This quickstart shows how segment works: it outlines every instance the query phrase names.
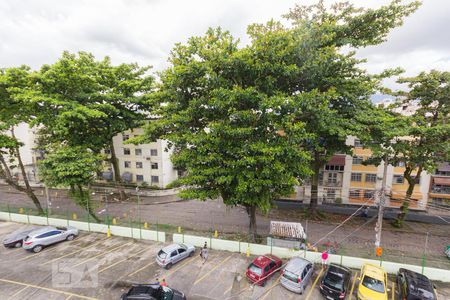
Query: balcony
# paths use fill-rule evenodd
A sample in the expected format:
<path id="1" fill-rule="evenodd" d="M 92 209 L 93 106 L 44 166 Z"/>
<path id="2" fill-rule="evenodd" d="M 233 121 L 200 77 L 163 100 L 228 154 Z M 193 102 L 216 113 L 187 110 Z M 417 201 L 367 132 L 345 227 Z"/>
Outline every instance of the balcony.
<path id="1" fill-rule="evenodd" d="M 338 181 L 324 181 L 323 184 L 323 186 L 328 187 L 340 187 L 342 186 L 342 182 Z"/>

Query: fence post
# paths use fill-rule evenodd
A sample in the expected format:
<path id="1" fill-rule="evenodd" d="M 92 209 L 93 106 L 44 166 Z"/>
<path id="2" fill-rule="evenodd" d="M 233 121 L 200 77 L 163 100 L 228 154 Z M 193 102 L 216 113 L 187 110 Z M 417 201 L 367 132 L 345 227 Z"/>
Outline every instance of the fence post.
<path id="1" fill-rule="evenodd" d="M 270 245 L 271 243 L 270 247 L 271 246 L 270 250 L 270 254 L 272 254 L 273 250 L 272 248 L 273 246 L 273 240 L 270 236 Z"/>
<path id="2" fill-rule="evenodd" d="M 159 237 L 158 226 L 158 222 L 156 222 L 156 228 L 157 242 L 159 242 Z"/>
<path id="3" fill-rule="evenodd" d="M 134 238 L 133 233 L 133 229 L 131 221 L 131 216 L 129 216 L 129 224 L 131 232 L 131 237 Z M 108 227 L 109 229 L 109 226 Z"/>
<path id="4" fill-rule="evenodd" d="M 185 242 L 184 235 L 184 231 L 182 234 L 182 238 L 183 244 Z"/>
<path id="5" fill-rule="evenodd" d="M 9 203 L 7 204 L 9 219 L 10 222 L 11 220 L 11 213 Z"/>
<path id="6" fill-rule="evenodd" d="M 47 208 L 46 215 L 47 227 L 49 224 L 49 212 Z"/>
<path id="7" fill-rule="evenodd" d="M 66 209 L 66 214 L 67 226 L 69 226 L 69 218 L 70 220 L 69 216 L 68 209 Z"/>
<path id="8" fill-rule="evenodd" d="M 28 210 L 27 215 L 27 220 L 28 224 L 30 224 L 29 215 L 29 211 L 32 209 Z"/>

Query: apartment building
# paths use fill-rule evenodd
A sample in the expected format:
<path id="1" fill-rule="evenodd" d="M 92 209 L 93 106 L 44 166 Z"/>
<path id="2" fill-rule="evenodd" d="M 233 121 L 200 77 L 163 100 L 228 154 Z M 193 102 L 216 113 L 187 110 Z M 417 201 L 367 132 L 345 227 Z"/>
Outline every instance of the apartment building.
<path id="1" fill-rule="evenodd" d="M 163 188 L 178 178 L 178 172 L 174 169 L 170 158 L 171 152 L 164 151 L 167 147 L 167 141 L 163 140 L 158 140 L 153 143 L 136 145 L 132 144 L 126 144 L 126 141 L 131 138 L 143 134 L 143 128 L 138 128 L 133 130 L 129 130 L 115 136 L 113 140 L 116 155 L 119 165 L 121 178 L 126 182 L 142 184 Z M 103 174 L 104 179 L 109 180 L 113 180 L 113 170 L 110 165 L 106 165 L 106 168 Z M 105 153 L 109 154 L 107 150 Z"/>
<path id="2" fill-rule="evenodd" d="M 349 136 L 346 141 L 346 144 L 353 147 L 353 155 L 335 154 L 319 173 L 319 178 L 318 197 L 319 203 L 337 203 L 361 205 L 362 204 L 375 205 L 374 196 L 376 191 L 381 189 L 383 177 L 384 165 L 382 162 L 379 166 L 371 165 L 366 165 L 362 162 L 369 159 L 372 154 L 371 150 L 364 148 L 361 142 L 355 137 Z M 400 165 L 396 166 L 388 165 L 386 180 L 386 188 L 388 196 L 386 206 L 396 207 L 400 206 L 405 196 L 408 185 L 406 181 L 403 177 L 404 166 Z M 411 206 L 412 208 L 425 209 L 427 205 L 431 178 L 430 174 L 422 172 L 421 176 L 413 191 Z M 311 196 L 311 187 L 309 181 L 305 181 L 302 186 L 296 187 L 296 192 L 287 199 L 303 201 L 305 203 L 309 203 Z"/>
<path id="3" fill-rule="evenodd" d="M 450 165 L 447 161 L 446 163 L 442 163 L 438 165 L 435 171 L 431 177 L 431 181 L 429 193 L 430 203 L 436 206 L 450 206 Z"/>

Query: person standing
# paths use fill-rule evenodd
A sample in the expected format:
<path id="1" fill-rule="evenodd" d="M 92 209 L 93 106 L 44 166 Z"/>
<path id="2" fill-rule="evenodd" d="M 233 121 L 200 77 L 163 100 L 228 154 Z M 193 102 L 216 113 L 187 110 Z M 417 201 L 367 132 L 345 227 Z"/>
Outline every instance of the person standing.
<path id="1" fill-rule="evenodd" d="M 167 287 L 168 285 L 166 281 L 165 282 L 165 278 L 163 278 L 161 283 L 159 284 L 162 286 L 163 286 Z"/>
<path id="2" fill-rule="evenodd" d="M 208 257 L 208 252 L 207 243 L 206 241 L 200 253 L 200 257 L 201 256 L 203 260 L 203 264 L 207 261 Z"/>

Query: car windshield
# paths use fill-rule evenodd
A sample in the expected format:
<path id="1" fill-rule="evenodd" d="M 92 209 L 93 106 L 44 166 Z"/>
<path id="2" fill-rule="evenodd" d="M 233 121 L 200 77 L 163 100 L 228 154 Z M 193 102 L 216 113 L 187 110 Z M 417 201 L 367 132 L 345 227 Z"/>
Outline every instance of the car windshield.
<path id="1" fill-rule="evenodd" d="M 184 244 L 180 244 L 180 247 L 186 250 L 187 250 L 188 247 Z"/>
<path id="2" fill-rule="evenodd" d="M 174 293 L 170 288 L 166 287 L 162 287 L 164 292 L 162 298 L 162 300 L 172 300 L 173 298 Z"/>
<path id="3" fill-rule="evenodd" d="M 250 263 L 249 269 L 251 272 L 256 274 L 260 276 L 262 274 L 262 270 L 261 268 L 257 266 L 252 263 L 251 265 Z"/>
<path id="4" fill-rule="evenodd" d="M 367 287 L 367 288 L 380 293 L 384 293 L 385 292 L 385 288 L 383 282 L 381 281 L 366 275 L 367 276 L 364 276 L 362 283 L 363 286 Z"/>
<path id="5" fill-rule="evenodd" d="M 343 283 L 344 281 L 342 275 L 331 272 L 328 272 L 328 273 L 324 279 L 323 281 L 324 285 L 328 286 L 328 287 L 342 291 L 343 289 Z"/>
<path id="6" fill-rule="evenodd" d="M 289 272 L 290 271 L 285 270 L 283 274 L 283 278 L 284 277 L 294 282 L 298 282 L 298 276 L 293 273 Z"/>
<path id="7" fill-rule="evenodd" d="M 161 249 L 158 253 L 158 257 L 162 259 L 165 259 L 167 257 L 167 253 L 166 253 L 162 250 Z"/>

